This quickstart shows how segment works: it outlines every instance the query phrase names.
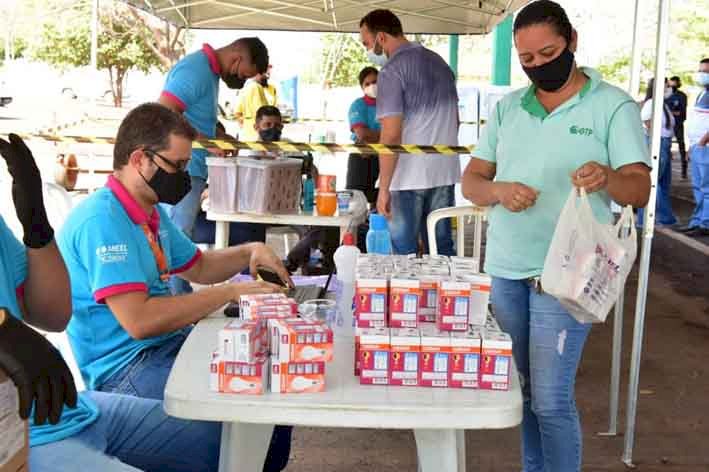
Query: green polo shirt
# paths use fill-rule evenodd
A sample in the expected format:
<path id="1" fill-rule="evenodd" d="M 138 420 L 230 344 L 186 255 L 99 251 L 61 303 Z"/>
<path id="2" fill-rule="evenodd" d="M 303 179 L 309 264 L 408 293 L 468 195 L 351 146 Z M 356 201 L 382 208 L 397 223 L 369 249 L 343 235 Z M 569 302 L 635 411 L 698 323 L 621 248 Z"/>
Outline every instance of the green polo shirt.
<path id="1" fill-rule="evenodd" d="M 485 271 L 493 276 L 516 280 L 540 275 L 559 216 L 572 188 L 570 174 L 587 162 L 594 161 L 615 169 L 634 163 L 643 163 L 650 166 L 649 151 L 644 136 L 639 107 L 627 93 L 603 81 L 599 73 L 591 68 L 582 68 L 583 73 L 590 79 L 579 93 L 548 114 L 538 100 L 533 86 L 510 93 L 499 101 L 481 134 L 480 140 L 472 153 L 474 157 L 496 164 L 496 181 L 524 183 L 540 192 L 535 205 L 524 212 L 512 213 L 499 204 L 490 209 L 487 235 Z M 609 195 L 604 190 L 590 195 L 591 204 L 599 221 L 612 222 Z"/>

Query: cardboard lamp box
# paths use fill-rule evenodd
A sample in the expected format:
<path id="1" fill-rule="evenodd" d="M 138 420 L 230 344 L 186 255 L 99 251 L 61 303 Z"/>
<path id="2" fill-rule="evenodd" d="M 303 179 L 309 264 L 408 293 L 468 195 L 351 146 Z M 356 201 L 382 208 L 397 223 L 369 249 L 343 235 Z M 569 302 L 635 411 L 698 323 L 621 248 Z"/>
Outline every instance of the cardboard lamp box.
<path id="1" fill-rule="evenodd" d="M 26 421 L 21 420 L 18 413 L 19 407 L 19 397 L 14 383 L 0 369 L 0 472 L 28 472 L 28 426 Z"/>

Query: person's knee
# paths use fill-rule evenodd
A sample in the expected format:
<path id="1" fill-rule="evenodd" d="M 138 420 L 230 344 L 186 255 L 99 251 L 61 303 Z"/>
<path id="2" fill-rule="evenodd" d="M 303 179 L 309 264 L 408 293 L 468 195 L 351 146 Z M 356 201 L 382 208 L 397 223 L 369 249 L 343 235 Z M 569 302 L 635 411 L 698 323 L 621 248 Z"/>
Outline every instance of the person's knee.
<path id="1" fill-rule="evenodd" d="M 531 389 L 531 409 L 538 418 L 555 418 L 574 417 L 576 414 L 576 408 L 573 393 L 564 388 L 544 388 L 546 389 L 535 388 L 532 384 Z"/>

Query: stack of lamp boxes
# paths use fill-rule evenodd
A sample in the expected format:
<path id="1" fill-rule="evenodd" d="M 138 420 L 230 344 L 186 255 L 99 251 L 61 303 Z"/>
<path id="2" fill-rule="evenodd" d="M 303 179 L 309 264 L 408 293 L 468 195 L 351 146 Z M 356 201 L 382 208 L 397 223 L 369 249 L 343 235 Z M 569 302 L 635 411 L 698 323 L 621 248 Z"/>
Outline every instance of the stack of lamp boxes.
<path id="1" fill-rule="evenodd" d="M 356 328 L 355 349 L 355 375 L 359 376 L 361 384 L 502 390 L 508 390 L 512 351 L 512 341 L 508 334 L 502 332 L 494 318 L 489 315 L 488 306 L 491 281 L 489 276 L 479 273 L 478 260 L 471 258 L 437 256 L 420 259 L 403 256 L 362 255 L 358 258 L 354 307 Z"/>
<path id="2" fill-rule="evenodd" d="M 274 393 L 306 393 L 321 392 L 325 390 L 325 363 L 333 359 L 333 332 L 324 323 L 304 319 L 297 316 L 297 303 L 281 294 L 242 296 L 240 300 L 240 319 L 231 320 L 218 333 L 218 348 L 212 355 L 210 366 L 210 390 L 221 393 L 262 394 L 269 390 Z"/>

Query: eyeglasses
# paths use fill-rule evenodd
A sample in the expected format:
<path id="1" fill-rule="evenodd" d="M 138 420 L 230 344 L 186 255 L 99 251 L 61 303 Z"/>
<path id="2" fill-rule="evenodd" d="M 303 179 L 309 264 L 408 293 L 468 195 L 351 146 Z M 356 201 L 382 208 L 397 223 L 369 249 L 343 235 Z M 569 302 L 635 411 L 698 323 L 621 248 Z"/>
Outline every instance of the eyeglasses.
<path id="1" fill-rule="evenodd" d="M 149 149 L 144 149 L 143 152 L 148 153 L 146 154 L 157 156 L 172 169 L 176 171 L 184 171 L 187 167 L 190 159 L 183 159 L 176 162 L 170 160 L 163 156 L 159 153 L 153 150 Z"/>

